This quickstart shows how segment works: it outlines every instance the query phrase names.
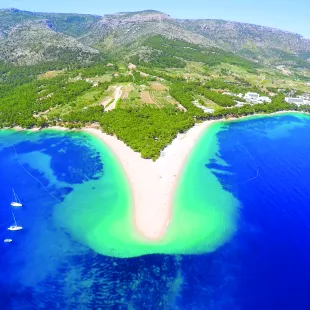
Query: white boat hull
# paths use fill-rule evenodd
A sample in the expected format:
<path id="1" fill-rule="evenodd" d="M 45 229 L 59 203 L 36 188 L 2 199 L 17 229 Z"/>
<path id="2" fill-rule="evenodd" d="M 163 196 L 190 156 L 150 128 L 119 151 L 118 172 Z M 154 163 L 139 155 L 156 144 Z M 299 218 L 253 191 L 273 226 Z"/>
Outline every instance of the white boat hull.
<path id="1" fill-rule="evenodd" d="M 5 238 L 4 243 L 10 243 L 14 240 L 10 239 L 6 239 Z"/>
<path id="2" fill-rule="evenodd" d="M 8 230 L 13 231 L 19 231 L 23 229 L 23 227 L 19 226 L 10 226 L 8 229 Z"/>
<path id="3" fill-rule="evenodd" d="M 13 207 L 22 207 L 22 204 L 17 202 L 12 202 L 11 205 Z"/>

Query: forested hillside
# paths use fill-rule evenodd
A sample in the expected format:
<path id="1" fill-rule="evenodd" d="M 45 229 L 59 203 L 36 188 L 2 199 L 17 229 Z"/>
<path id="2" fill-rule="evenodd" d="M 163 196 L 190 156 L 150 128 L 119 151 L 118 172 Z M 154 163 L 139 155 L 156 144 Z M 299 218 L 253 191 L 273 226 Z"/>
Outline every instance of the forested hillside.
<path id="1" fill-rule="evenodd" d="M 228 63 L 252 70 L 260 66 L 256 63 L 245 59 L 234 54 L 214 47 L 206 48 L 201 47 L 201 46 L 179 40 L 170 40 L 160 35 L 146 39 L 143 43 L 144 46 L 149 48 L 149 54 L 144 58 L 145 55 L 137 54 L 131 58 L 131 61 L 143 65 L 143 64 L 159 68 L 184 68 L 186 65 L 186 61 L 199 62 L 209 66 L 214 66 L 223 63 Z"/>
<path id="2" fill-rule="evenodd" d="M 25 128 L 60 126 L 75 129 L 91 126 L 117 137 L 144 157 L 155 159 L 159 157 L 162 150 L 180 133 L 184 132 L 199 122 L 209 119 L 216 119 L 287 110 L 309 111 L 309 105 L 296 106 L 285 102 L 284 97 L 290 95 L 309 95 L 310 78 L 308 41 L 303 40 L 298 51 L 294 47 L 296 35 L 281 33 L 274 56 L 270 56 L 275 49 L 266 43 L 274 37 L 269 32 L 268 37 L 262 37 L 263 28 L 229 24 L 236 32 L 234 45 L 229 43 L 226 47 L 221 44 L 221 36 L 206 34 L 208 22 L 197 21 L 193 22 L 176 20 L 163 13 L 152 11 L 114 14 L 101 17 L 92 15 L 33 13 L 12 9 L 0 11 L 0 128 L 10 128 L 18 126 Z M 235 41 L 245 42 L 249 37 L 254 43 L 260 33 L 260 40 L 256 47 L 260 54 L 243 53 Z M 272 103 L 246 104 L 243 96 L 250 91 L 271 99 Z M 218 33 L 222 34 L 227 24 L 216 22 L 211 26 L 218 25 Z M 257 61 L 263 54 L 266 61 Z M 285 40 L 289 40 L 291 47 L 287 48 Z"/>
<path id="3" fill-rule="evenodd" d="M 127 69 L 123 64 L 113 65 L 106 62 L 99 62 L 86 66 L 75 65 L 69 68 L 62 63 L 28 67 L 16 67 L 2 64 L 0 68 L 1 75 L 0 94 L 0 124 L 2 128 L 18 126 L 25 128 L 41 127 L 42 128 L 57 125 L 73 128 L 80 128 L 84 126 L 95 126 L 110 134 L 115 135 L 136 151 L 140 152 L 143 157 L 156 159 L 160 155 L 160 151 L 174 139 L 178 133 L 182 133 L 190 128 L 197 122 L 209 119 L 228 117 L 237 117 L 258 113 L 266 113 L 284 110 L 297 110 L 297 106 L 284 103 L 284 95 L 280 93 L 274 97 L 272 104 L 245 105 L 239 108 L 235 107 L 236 103 L 231 97 L 221 94 L 219 90 L 232 90 L 245 92 L 251 88 L 245 83 L 237 82 L 233 84 L 220 79 L 210 79 L 202 83 L 195 79 L 190 81 L 177 74 L 163 70 L 144 67 L 133 69 Z M 113 99 L 114 85 L 120 85 L 124 90 L 122 97 L 115 109 L 108 111 L 108 104 L 103 104 L 108 95 Z M 206 98 L 216 106 L 214 113 L 210 114 L 197 107 L 192 102 L 198 98 L 202 100 Z M 260 88 L 260 92 L 268 90 Z"/>

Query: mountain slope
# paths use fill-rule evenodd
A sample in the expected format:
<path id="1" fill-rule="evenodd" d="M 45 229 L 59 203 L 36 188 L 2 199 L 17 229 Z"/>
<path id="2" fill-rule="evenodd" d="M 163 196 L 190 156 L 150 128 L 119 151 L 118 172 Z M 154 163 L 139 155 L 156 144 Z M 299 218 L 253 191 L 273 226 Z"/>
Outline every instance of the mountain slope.
<path id="1" fill-rule="evenodd" d="M 275 59 L 287 61 L 298 61 L 297 57 L 307 60 L 310 56 L 310 41 L 297 34 L 272 28 L 249 24 L 219 20 L 189 20 L 173 19 L 168 15 L 160 12 L 152 11 L 142 11 L 144 12 L 122 13 L 114 14 L 103 16 L 101 20 L 94 24 L 93 35 L 93 40 L 89 40 L 91 34 L 87 35 L 82 39 L 89 44 L 94 44 L 100 49 L 109 50 L 128 45 L 152 36 L 161 35 L 171 40 L 181 40 L 206 47 L 216 47 L 258 61 L 263 61 L 267 63 L 272 63 Z"/>
<path id="2" fill-rule="evenodd" d="M 310 41 L 297 34 L 268 27 L 266 27 L 250 24 L 219 20 L 178 20 L 179 24 L 186 29 L 204 36 L 211 41 L 216 43 L 221 48 L 230 50 L 237 53 L 246 54 L 248 50 L 250 55 L 256 54 L 259 56 L 259 51 L 264 54 L 264 53 L 271 57 L 275 56 L 282 51 L 293 54 L 300 54 L 305 51 L 310 51 Z"/>
<path id="3" fill-rule="evenodd" d="M 310 41 L 297 34 L 266 27 L 242 23 L 219 20 L 188 20 L 174 19 L 163 13 L 151 10 L 138 12 L 110 14 L 104 16 L 76 14 L 39 13 L 21 11 L 15 9 L 0 10 L 0 43 L 1 59 L 17 64 L 28 64 L 73 58 L 78 61 L 86 62 L 99 52 L 114 55 L 142 55 L 146 60 L 163 53 L 161 49 L 156 49 L 156 53 L 147 40 L 153 37 L 161 36 L 170 41 L 181 41 L 198 46 L 211 52 L 215 48 L 258 62 L 267 65 L 285 64 L 285 65 L 309 68 L 310 48 Z M 176 55 L 169 55 L 176 58 Z"/>
<path id="4" fill-rule="evenodd" d="M 72 60 L 82 62 L 90 59 L 94 56 L 99 54 L 98 51 L 92 48 L 85 46 L 73 38 L 60 33 L 57 33 L 51 29 L 45 21 L 29 21 L 16 26 L 9 30 L 6 37 L 1 40 L 0 49 L 0 59 L 20 65 L 32 65 L 40 62 L 61 61 L 70 63 Z"/>
<path id="5" fill-rule="evenodd" d="M 90 31 L 96 22 L 98 22 L 101 18 L 100 16 L 83 14 L 52 13 L 42 13 L 23 11 L 16 9 L 2 9 L 0 12 L 0 32 L 7 34 L 9 30 L 13 27 L 23 23 L 27 21 L 39 21 L 46 20 L 47 22 L 54 31 L 59 32 L 75 37 L 79 37 L 86 33 Z"/>
<path id="6" fill-rule="evenodd" d="M 180 39 L 190 43 L 198 44 L 204 46 L 211 46 L 212 44 L 208 39 L 201 35 L 187 30 L 181 27 L 172 19 L 166 14 L 154 11 L 143 11 L 145 12 L 122 13 L 107 15 L 103 16 L 101 20 L 96 23 L 91 33 L 83 37 L 83 42 L 87 42 L 89 44 L 94 44 L 102 48 L 114 48 L 128 45 L 141 39 L 145 39 L 155 35 L 162 35 L 170 39 Z M 88 39 L 92 37 L 92 42 Z"/>
<path id="7" fill-rule="evenodd" d="M 31 65 L 43 62 L 57 61 L 66 63 L 77 62 L 87 62 L 91 60 L 100 53 L 97 50 L 78 41 L 75 37 L 89 31 L 94 23 L 100 18 L 90 15 L 66 14 L 40 13 L 35 13 L 13 9 L 0 10 L 0 60 L 19 65 Z"/>

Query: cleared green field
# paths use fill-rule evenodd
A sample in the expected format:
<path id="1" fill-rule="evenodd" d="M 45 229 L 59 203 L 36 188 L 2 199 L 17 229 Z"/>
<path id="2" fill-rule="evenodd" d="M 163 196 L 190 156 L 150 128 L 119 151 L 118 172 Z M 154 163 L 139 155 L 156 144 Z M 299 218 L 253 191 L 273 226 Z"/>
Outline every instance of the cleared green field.
<path id="1" fill-rule="evenodd" d="M 170 105 L 177 106 L 178 104 L 178 103 L 175 99 L 171 97 L 169 92 L 167 91 L 157 92 L 159 91 L 150 90 L 151 98 L 153 99 L 157 106 L 161 107 L 172 106 Z"/>
<path id="2" fill-rule="evenodd" d="M 117 104 L 117 108 L 125 108 L 136 107 L 140 107 L 144 105 L 146 105 L 140 100 L 135 100 L 123 99 L 119 99 L 118 103 Z"/>
<path id="3" fill-rule="evenodd" d="M 197 98 L 200 102 L 201 105 L 202 103 L 202 105 L 215 110 L 220 109 L 221 107 L 212 101 L 202 96 L 198 95 Z"/>
<path id="4" fill-rule="evenodd" d="M 197 82 L 217 90 L 229 90 L 234 88 L 230 85 L 236 86 L 236 90 L 244 93 L 250 89 L 256 87 L 259 91 L 268 95 L 271 91 L 277 93 L 277 89 L 291 89 L 309 93 L 310 87 L 306 82 L 310 82 L 310 73 L 307 71 L 298 70 L 287 72 L 275 67 L 271 68 L 261 68 L 253 70 L 247 70 L 238 66 L 225 63 L 210 67 L 198 62 L 188 62 L 186 68 L 176 69 L 156 69 L 157 71 L 172 76 L 185 78 L 189 82 Z M 157 108 L 161 108 L 173 105 L 177 107 L 179 103 L 172 98 L 169 92 L 170 80 L 158 79 L 162 76 L 158 72 L 158 77 L 157 81 L 121 82 L 110 86 L 108 90 L 103 91 L 96 87 L 91 88 L 88 92 L 82 95 L 69 104 L 64 104 L 60 107 L 56 106 L 50 110 L 43 112 L 42 116 L 49 117 L 61 116 L 74 110 L 82 110 L 93 106 L 100 105 L 106 98 L 114 98 L 115 86 L 122 86 L 122 95 L 117 104 L 117 108 L 141 107 L 147 105 Z M 112 74 L 107 74 L 93 78 L 83 79 L 95 86 L 96 83 L 110 82 L 112 78 Z M 202 105 L 216 110 L 220 108 L 219 106 L 207 98 L 197 95 L 196 97 Z M 54 71 L 56 72 L 47 72 L 45 78 L 51 78 L 62 72 Z M 76 82 L 80 77 L 68 78 L 68 82 Z M 128 70 L 123 64 L 122 70 L 127 74 Z M 309 81 L 306 80 L 309 75 Z"/>

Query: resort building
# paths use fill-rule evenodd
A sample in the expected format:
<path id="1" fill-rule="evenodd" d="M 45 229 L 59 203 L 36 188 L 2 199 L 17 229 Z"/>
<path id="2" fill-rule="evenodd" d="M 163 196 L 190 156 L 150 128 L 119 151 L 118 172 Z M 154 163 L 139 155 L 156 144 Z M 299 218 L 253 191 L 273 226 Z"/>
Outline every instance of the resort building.
<path id="1" fill-rule="evenodd" d="M 285 100 L 287 103 L 294 104 L 298 105 L 296 106 L 305 105 L 309 105 L 310 103 L 310 101 L 303 99 L 305 98 L 295 97 L 297 98 L 290 97 L 286 97 Z"/>
<path id="2" fill-rule="evenodd" d="M 270 103 L 273 101 L 268 97 L 264 96 L 261 97 L 259 94 L 256 93 L 253 93 L 249 92 L 250 93 L 246 93 L 244 97 L 245 101 L 252 104 Z"/>
<path id="3" fill-rule="evenodd" d="M 270 103 L 273 101 L 268 97 L 264 96 L 261 97 L 259 97 L 259 100 L 263 102 Z"/>
<path id="4" fill-rule="evenodd" d="M 302 104 L 304 100 L 301 98 L 286 97 L 285 100 L 287 103 Z"/>
<path id="5" fill-rule="evenodd" d="M 245 94 L 244 98 L 246 102 L 253 103 L 257 103 L 259 99 L 259 94 L 250 92 L 249 92 Z"/>
<path id="6" fill-rule="evenodd" d="M 233 96 L 235 96 L 239 98 L 243 98 L 246 102 L 246 103 L 253 104 L 271 103 L 273 101 L 268 97 L 264 96 L 260 97 L 260 95 L 256 93 L 250 92 L 249 92 L 244 95 L 240 93 L 241 94 L 235 94 L 228 92 L 226 92 L 222 94 Z M 240 106 L 239 107 L 245 104 L 238 101 L 236 101 L 237 103 L 236 107 Z"/>
<path id="7" fill-rule="evenodd" d="M 204 112 L 207 113 L 214 113 L 214 109 L 202 107 L 200 108 L 203 108 Z"/>

